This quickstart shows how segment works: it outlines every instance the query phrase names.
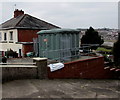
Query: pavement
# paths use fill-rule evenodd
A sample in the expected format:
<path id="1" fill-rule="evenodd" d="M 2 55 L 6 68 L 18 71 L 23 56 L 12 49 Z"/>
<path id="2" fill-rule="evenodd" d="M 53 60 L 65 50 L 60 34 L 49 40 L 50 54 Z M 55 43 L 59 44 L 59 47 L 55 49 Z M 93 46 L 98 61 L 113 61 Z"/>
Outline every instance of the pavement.
<path id="1" fill-rule="evenodd" d="M 54 79 L 50 80 L 46 79 L 41 80 L 37 79 L 30 79 L 26 80 L 16 80 L 8 82 L 2 84 L 2 98 L 78 98 L 76 99 L 81 98 L 119 98 L 120 100 L 120 80 L 100 80 L 76 79 Z"/>

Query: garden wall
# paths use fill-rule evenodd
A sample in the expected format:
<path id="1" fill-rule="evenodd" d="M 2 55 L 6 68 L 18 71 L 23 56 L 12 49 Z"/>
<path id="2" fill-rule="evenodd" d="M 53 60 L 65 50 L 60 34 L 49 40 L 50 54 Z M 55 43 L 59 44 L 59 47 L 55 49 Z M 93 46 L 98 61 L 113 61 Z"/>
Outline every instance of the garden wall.
<path id="1" fill-rule="evenodd" d="M 102 57 L 95 57 L 93 58 L 83 60 L 73 61 L 74 62 L 65 63 L 65 67 L 62 69 L 52 72 L 50 72 L 50 68 L 48 66 L 48 78 L 80 78 L 95 79 L 102 79 L 109 78 L 113 78 L 114 75 L 112 74 L 114 73 L 109 70 L 105 70 L 104 67 L 104 58 Z"/>
<path id="2" fill-rule="evenodd" d="M 1 68 L 2 72 L 2 82 L 13 80 L 22 79 L 33 79 L 37 78 L 37 67 L 3 67 Z"/>

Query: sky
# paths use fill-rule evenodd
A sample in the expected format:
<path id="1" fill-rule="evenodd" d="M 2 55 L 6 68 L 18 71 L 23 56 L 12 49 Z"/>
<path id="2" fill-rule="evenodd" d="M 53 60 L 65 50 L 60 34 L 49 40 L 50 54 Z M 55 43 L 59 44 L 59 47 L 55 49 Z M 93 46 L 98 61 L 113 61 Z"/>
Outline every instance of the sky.
<path id="1" fill-rule="evenodd" d="M 0 10 L 2 17 L 0 20 L 0 24 L 12 18 L 13 17 L 13 13 L 15 9 L 23 10 L 25 13 L 33 16 L 48 22 L 63 28 L 75 28 L 73 29 L 80 28 L 88 28 L 91 26 L 94 28 L 118 28 L 118 2 L 67 2 L 69 1 L 63 2 L 41 2 L 37 1 L 27 2 L 21 2 L 18 0 L 20 2 L 7 2 L 1 2 L 0 5 L 1 9 Z M 16 7 L 15 5 L 16 3 Z"/>

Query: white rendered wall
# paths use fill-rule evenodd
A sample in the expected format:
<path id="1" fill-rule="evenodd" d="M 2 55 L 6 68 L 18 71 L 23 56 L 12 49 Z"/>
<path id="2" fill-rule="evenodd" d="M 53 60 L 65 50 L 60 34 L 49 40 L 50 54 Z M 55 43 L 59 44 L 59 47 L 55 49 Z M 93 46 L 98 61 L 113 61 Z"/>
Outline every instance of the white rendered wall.
<path id="1" fill-rule="evenodd" d="M 1 36 L 0 47 L 0 51 L 6 51 L 10 49 L 11 49 L 17 52 L 18 53 L 19 53 L 19 49 L 23 50 L 22 49 L 22 44 L 16 44 L 17 41 L 18 43 L 18 33 L 17 29 L 13 29 L 9 30 L 0 30 Z M 10 40 L 10 34 L 11 30 L 13 33 L 13 40 Z M 4 37 L 4 33 L 7 33 L 7 39 L 5 42 Z"/>

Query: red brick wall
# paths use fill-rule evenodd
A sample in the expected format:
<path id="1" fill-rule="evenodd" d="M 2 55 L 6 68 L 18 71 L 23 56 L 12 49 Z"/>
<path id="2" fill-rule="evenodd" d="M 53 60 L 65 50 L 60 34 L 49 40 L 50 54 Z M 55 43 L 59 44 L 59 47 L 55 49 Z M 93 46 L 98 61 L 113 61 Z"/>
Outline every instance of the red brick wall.
<path id="1" fill-rule="evenodd" d="M 18 42 L 33 42 L 33 38 L 36 38 L 38 35 L 36 33 L 41 30 L 30 30 L 18 29 Z"/>
<path id="2" fill-rule="evenodd" d="M 85 78 L 96 79 L 111 78 L 112 78 L 112 72 L 109 71 L 104 69 L 104 58 L 102 57 L 95 57 L 95 58 L 83 60 L 76 61 L 68 63 L 65 63 L 65 67 L 62 69 L 58 70 L 54 72 L 50 72 L 49 66 L 48 69 L 48 78 Z"/>
<path id="3" fill-rule="evenodd" d="M 33 50 L 33 44 L 26 44 L 28 45 L 23 45 L 22 48 L 23 55 L 24 55 L 29 52 L 32 52 Z"/>

